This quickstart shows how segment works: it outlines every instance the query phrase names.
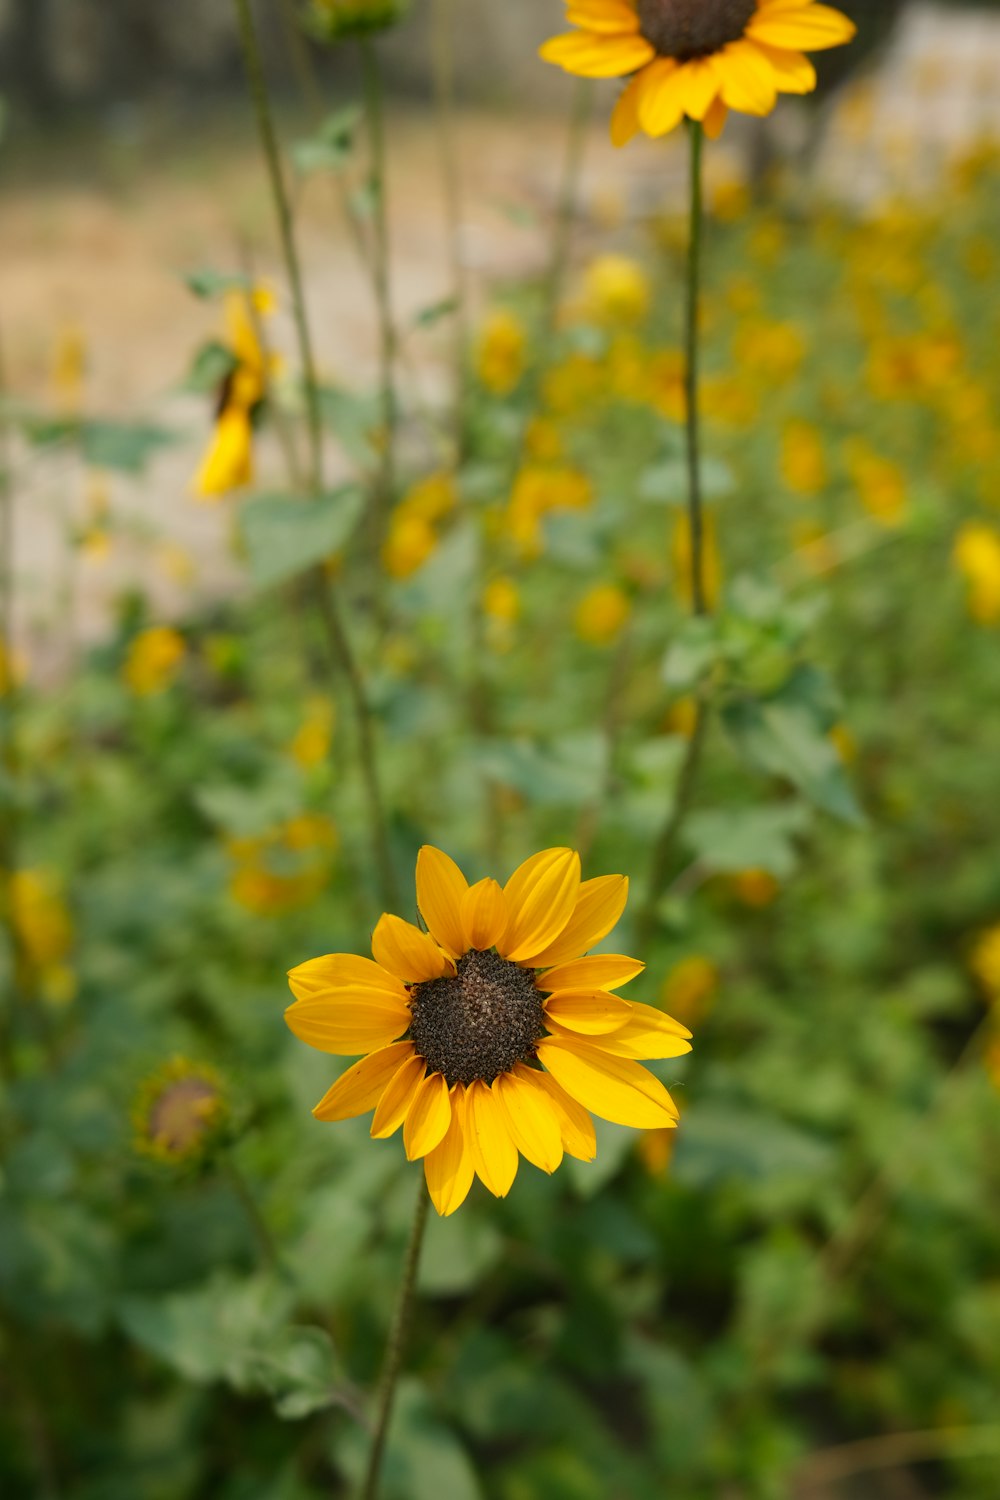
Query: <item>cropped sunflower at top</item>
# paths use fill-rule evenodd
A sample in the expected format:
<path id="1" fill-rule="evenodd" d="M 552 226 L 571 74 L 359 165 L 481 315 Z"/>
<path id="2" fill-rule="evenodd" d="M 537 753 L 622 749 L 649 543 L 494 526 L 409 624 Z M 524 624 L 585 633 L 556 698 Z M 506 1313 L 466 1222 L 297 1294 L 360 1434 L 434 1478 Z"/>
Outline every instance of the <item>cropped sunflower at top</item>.
<path id="1" fill-rule="evenodd" d="M 673 1128 L 678 1112 L 666 1088 L 640 1063 L 690 1052 L 690 1031 L 654 1007 L 624 999 L 613 992 L 643 971 L 643 963 L 621 955 L 584 955 L 612 930 L 627 903 L 628 879 L 618 874 L 582 881 L 579 855 L 566 847 L 546 850 L 527 859 L 502 887 L 490 878 L 470 886 L 449 855 L 425 845 L 416 861 L 417 904 L 427 932 L 393 915 L 382 915 L 371 940 L 374 959 L 336 953 L 304 963 L 288 975 L 295 1002 L 285 1013 L 294 1035 L 320 1050 L 341 1055 L 366 1054 L 343 1074 L 313 1111 L 323 1122 L 350 1118 L 374 1109 L 371 1136 L 385 1139 L 401 1128 L 407 1159 L 423 1159 L 428 1190 L 439 1215 L 450 1215 L 464 1202 L 476 1175 L 495 1196 L 505 1197 L 516 1176 L 520 1155 L 550 1175 L 566 1154 L 587 1162 L 597 1155 L 591 1115 L 638 1129 Z"/>
<path id="2" fill-rule="evenodd" d="M 852 40 L 857 28 L 844 14 L 815 0 L 566 0 L 568 22 L 577 29 L 545 42 L 539 55 L 574 75 L 593 78 L 629 78 L 613 113 L 610 130 L 614 144 L 622 147 L 641 131 L 654 138 L 670 133 L 685 117 L 701 122 L 711 139 L 720 135 L 730 109 L 759 117 L 771 113 L 779 93 L 809 94 L 816 86 L 816 72 L 805 53 L 841 45 Z"/>

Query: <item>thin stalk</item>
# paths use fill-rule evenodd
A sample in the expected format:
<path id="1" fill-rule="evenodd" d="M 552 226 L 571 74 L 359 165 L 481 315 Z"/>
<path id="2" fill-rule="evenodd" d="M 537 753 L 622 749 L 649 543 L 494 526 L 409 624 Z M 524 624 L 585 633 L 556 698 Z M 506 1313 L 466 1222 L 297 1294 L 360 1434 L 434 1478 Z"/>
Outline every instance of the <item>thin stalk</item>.
<path id="1" fill-rule="evenodd" d="M 320 396 L 298 251 L 259 46 L 249 0 L 235 0 L 246 71 L 269 177 L 293 307 L 306 396 L 309 437 L 309 488 L 315 496 L 323 489 L 323 452 Z M 309 579 L 333 660 L 345 679 L 357 726 L 360 766 L 368 809 L 372 850 L 386 904 L 392 904 L 396 894 L 384 804 L 378 767 L 375 724 L 363 676 L 344 623 L 336 591 L 321 565 L 310 570 Z"/>
<path id="2" fill-rule="evenodd" d="M 381 544 L 385 523 L 395 490 L 395 448 L 397 420 L 396 365 L 397 343 L 392 294 L 387 194 L 387 163 L 384 98 L 381 69 L 376 46 L 370 37 L 363 36 L 359 41 L 366 118 L 371 156 L 370 185 L 373 202 L 373 275 L 379 330 L 379 393 L 382 422 L 379 473 L 372 514 L 372 538 L 376 553 Z"/>
<path id="3" fill-rule="evenodd" d="M 692 612 L 698 618 L 710 614 L 706 583 L 705 528 L 701 478 L 700 443 L 700 386 L 699 329 L 703 224 L 702 125 L 693 120 L 689 124 L 690 158 L 689 230 L 685 311 L 685 384 L 686 406 L 685 434 Z M 654 846 L 645 905 L 640 916 L 640 932 L 648 938 L 655 924 L 657 903 L 674 857 L 676 843 L 690 807 L 701 766 L 708 721 L 708 705 L 704 696 L 699 694 L 695 721 L 669 813 Z"/>
<path id="4" fill-rule="evenodd" d="M 383 1457 L 399 1375 L 402 1367 L 420 1258 L 430 1203 L 429 1196 L 421 1180 L 400 1285 L 386 1349 L 386 1354 L 378 1390 L 376 1415 L 364 1484 L 360 1493 L 360 1500 L 376 1500 Z"/>
<path id="5" fill-rule="evenodd" d="M 461 456 L 464 428 L 467 375 L 466 352 L 468 345 L 467 290 L 461 240 L 463 209 L 462 179 L 458 148 L 455 113 L 455 61 L 453 40 L 454 22 L 454 0 L 433 0 L 431 24 L 432 65 L 434 81 L 438 139 L 444 194 L 450 276 L 455 307 L 453 318 L 454 438 L 457 456 Z"/>

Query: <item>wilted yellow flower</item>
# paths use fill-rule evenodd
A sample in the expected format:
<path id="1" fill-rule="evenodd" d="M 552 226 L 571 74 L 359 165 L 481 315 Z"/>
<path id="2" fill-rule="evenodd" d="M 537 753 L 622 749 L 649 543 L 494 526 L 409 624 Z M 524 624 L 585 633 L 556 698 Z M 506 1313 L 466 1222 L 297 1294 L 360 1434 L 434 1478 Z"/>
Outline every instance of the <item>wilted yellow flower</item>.
<path id="1" fill-rule="evenodd" d="M 754 909 L 762 909 L 771 905 L 779 894 L 780 886 L 776 878 L 769 872 L 762 869 L 749 869 L 733 875 L 729 878 L 729 887 L 735 897 L 743 904 Z"/>
<path id="2" fill-rule="evenodd" d="M 594 587 L 579 601 L 574 616 L 575 630 L 580 639 L 589 644 L 601 646 L 612 644 L 619 638 L 631 614 L 631 605 L 627 594 L 616 584 L 602 584 Z"/>
<path id="3" fill-rule="evenodd" d="M 402 17 L 408 7 L 409 0 L 307 0 L 307 9 L 304 17 L 307 28 L 315 35 L 329 41 L 368 35 L 391 27 Z"/>
<path id="4" fill-rule="evenodd" d="M 222 1081 L 213 1068 L 176 1057 L 143 1082 L 138 1092 L 132 1111 L 135 1148 L 142 1154 L 163 1163 L 177 1166 L 190 1165 L 203 1158 L 218 1139 L 227 1121 L 229 1113 Z"/>
<path id="5" fill-rule="evenodd" d="M 477 352 L 476 367 L 481 384 L 493 394 L 502 397 L 511 394 L 519 384 L 525 372 L 527 348 L 527 335 L 523 323 L 509 310 L 497 309 L 489 315 L 480 333 Z"/>
<path id="6" fill-rule="evenodd" d="M 73 414 L 79 411 L 82 401 L 87 359 L 86 338 L 78 325 L 70 323 L 61 328 L 57 338 L 52 361 L 51 382 L 54 400 L 59 409 L 66 414 Z"/>
<path id="7" fill-rule="evenodd" d="M 850 475 L 862 503 L 871 516 L 881 525 L 890 528 L 900 525 L 906 516 L 906 480 L 900 466 L 876 453 L 864 439 L 854 438 L 845 443 L 845 457 Z"/>
<path id="8" fill-rule="evenodd" d="M 76 991 L 76 978 L 68 962 L 74 943 L 74 926 L 58 878 L 48 870 L 27 869 L 14 872 L 9 878 L 7 886 L 7 906 L 18 949 L 16 957 L 33 983 L 37 984 L 45 998 L 55 1004 L 66 1004 L 74 998 Z"/>
<path id="9" fill-rule="evenodd" d="M 327 697 L 313 697 L 307 703 L 305 716 L 289 745 L 289 753 L 300 767 L 307 770 L 312 769 L 324 763 L 329 755 L 335 723 L 335 704 Z"/>
<path id="10" fill-rule="evenodd" d="M 703 955 L 695 954 L 686 957 L 673 966 L 665 978 L 661 991 L 661 1003 L 691 1028 L 700 1023 L 710 1012 L 717 997 L 720 984 L 720 976 L 716 965 Z"/>
<path id="11" fill-rule="evenodd" d="M 814 424 L 800 420 L 790 420 L 785 426 L 782 436 L 781 468 L 784 479 L 789 488 L 798 495 L 809 496 L 819 493 L 826 483 L 827 474 L 821 435 Z"/>
<path id="12" fill-rule="evenodd" d="M 614 326 L 638 324 L 647 316 L 651 299 L 651 290 L 647 274 L 639 263 L 628 257 L 616 254 L 606 254 L 594 260 L 587 269 L 584 285 L 584 301 L 588 315 L 598 323 Z"/>
<path id="13" fill-rule="evenodd" d="M 174 681 L 186 652 L 184 639 L 176 629 L 160 626 L 144 630 L 131 641 L 123 670 L 123 676 L 127 686 L 136 696 L 152 696 L 164 692 Z"/>
<path id="14" fill-rule="evenodd" d="M 971 971 L 981 986 L 988 999 L 994 1002 L 1000 1002 L 1000 923 L 980 933 L 970 953 L 969 964 Z"/>
<path id="15" fill-rule="evenodd" d="M 955 564 L 969 585 L 968 604 L 970 615 L 978 624 L 991 625 L 1000 622 L 1000 532 L 985 523 L 970 522 L 962 527 L 956 540 L 953 555 Z"/>
<path id="16" fill-rule="evenodd" d="M 676 587 L 688 606 L 693 602 L 694 592 L 693 563 L 690 517 L 686 509 L 675 512 L 672 543 L 672 561 Z M 721 588 L 722 573 L 715 518 L 710 510 L 703 515 L 703 538 L 702 579 L 706 602 L 709 608 L 713 608 L 717 602 Z"/>

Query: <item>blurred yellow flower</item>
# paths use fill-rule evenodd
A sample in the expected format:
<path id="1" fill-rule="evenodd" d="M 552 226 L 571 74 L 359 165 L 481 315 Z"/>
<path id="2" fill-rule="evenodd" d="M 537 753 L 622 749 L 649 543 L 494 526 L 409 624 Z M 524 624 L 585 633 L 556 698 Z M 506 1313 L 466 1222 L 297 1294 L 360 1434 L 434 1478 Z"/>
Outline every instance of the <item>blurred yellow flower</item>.
<path id="1" fill-rule="evenodd" d="M 229 892 L 234 901 L 254 915 L 276 917 L 309 905 L 318 898 L 326 887 L 339 840 L 338 828 L 326 815 L 315 812 L 302 812 L 260 836 L 226 839 L 226 849 L 234 865 L 229 882 Z"/>
<path id="2" fill-rule="evenodd" d="M 82 403 L 87 360 L 87 349 L 85 337 L 80 326 L 69 322 L 59 330 L 52 359 L 51 382 L 54 401 L 61 412 L 68 415 L 78 413 Z"/>
<path id="3" fill-rule="evenodd" d="M 821 434 L 813 423 L 795 419 L 786 422 L 782 436 L 781 461 L 781 471 L 787 485 L 795 493 L 802 496 L 811 496 L 821 492 L 827 481 L 827 473 Z"/>
<path id="4" fill-rule="evenodd" d="M 253 482 L 253 431 L 250 413 L 241 406 L 231 405 L 221 412 L 216 421 L 211 441 L 195 479 L 195 488 L 198 496 L 205 499 L 214 499 Z"/>
<path id="5" fill-rule="evenodd" d="M 329 698 L 316 696 L 308 701 L 304 718 L 288 746 L 290 756 L 302 769 L 309 770 L 323 764 L 329 756 L 335 724 L 335 705 Z"/>
<path id="6" fill-rule="evenodd" d="M 0 699 L 23 681 L 25 676 L 25 664 L 19 652 L 10 650 L 2 637 L 0 637 Z"/>
<path id="7" fill-rule="evenodd" d="M 661 1177 L 667 1173 L 671 1164 L 676 1144 L 676 1130 L 661 1128 L 642 1132 L 638 1139 L 636 1149 L 645 1169 L 650 1176 Z"/>
<path id="8" fill-rule="evenodd" d="M 17 960 L 26 970 L 30 982 L 38 985 L 44 997 L 54 1004 L 66 1004 L 76 996 L 76 978 L 68 962 L 74 944 L 74 926 L 58 878 L 48 870 L 27 869 L 14 872 L 9 878 L 7 886 L 7 906 L 18 949 Z"/>
<path id="9" fill-rule="evenodd" d="M 994 1002 L 1000 1002 L 1000 923 L 980 933 L 973 947 L 969 959 L 970 970 L 981 986 L 988 999 Z"/>
<path id="10" fill-rule="evenodd" d="M 611 326 L 638 324 L 647 316 L 651 300 L 651 290 L 648 277 L 644 269 L 637 261 L 619 254 L 606 254 L 593 261 L 587 269 L 584 284 L 584 304 L 588 315 L 596 322 Z"/>
<path id="11" fill-rule="evenodd" d="M 382 549 L 383 566 L 390 577 L 401 580 L 411 577 L 428 559 L 436 549 L 438 538 L 432 524 L 422 516 L 409 511 L 401 504 L 392 515 L 387 536 Z"/>
<path id="12" fill-rule="evenodd" d="M 176 1057 L 141 1083 L 132 1111 L 135 1147 L 138 1152 L 162 1163 L 178 1166 L 191 1164 L 204 1157 L 225 1126 L 229 1113 L 222 1082 L 215 1070 L 182 1057 Z"/>
<path id="13" fill-rule="evenodd" d="M 525 437 L 525 451 L 527 456 L 539 463 L 555 463 L 563 457 L 564 449 L 562 436 L 556 423 L 545 417 L 536 417 L 529 423 Z"/>
<path id="14" fill-rule="evenodd" d="M 492 579 L 486 586 L 483 596 L 483 609 L 488 618 L 501 624 L 510 625 L 515 623 L 519 617 L 521 606 L 519 589 L 511 578 L 505 576 Z"/>
<path id="15" fill-rule="evenodd" d="M 730 876 L 728 882 L 731 892 L 742 904 L 753 909 L 763 909 L 771 905 L 779 894 L 780 886 L 776 878 L 767 871 L 760 869 L 749 869 Z"/>
<path id="16" fill-rule="evenodd" d="M 771 113 L 779 93 L 806 94 L 816 87 L 816 72 L 804 53 L 849 42 L 856 32 L 854 24 L 838 11 L 812 0 L 566 0 L 568 23 L 577 29 L 547 41 L 540 50 L 541 57 L 574 75 L 596 78 L 629 78 L 612 115 L 611 134 L 614 145 L 623 146 L 641 131 L 657 138 L 675 129 L 685 117 L 699 121 L 712 139 L 722 132 L 729 108 L 758 117 Z"/>
<path id="17" fill-rule="evenodd" d="M 565 417 L 579 416 L 604 395 L 604 372 L 601 362 L 595 356 L 581 352 L 575 352 L 566 356 L 548 369 L 543 381 L 543 399 L 548 410 L 558 416 Z"/>
<path id="18" fill-rule="evenodd" d="M 526 465 L 517 475 L 505 516 L 505 529 L 523 557 L 530 558 L 540 555 L 542 544 L 541 522 L 545 516 L 555 511 L 584 509 L 592 503 L 593 492 L 590 480 L 583 471 L 568 465 L 548 466 Z"/>
<path id="19" fill-rule="evenodd" d="M 694 697 L 685 696 L 672 703 L 663 717 L 662 726 L 666 733 L 679 735 L 685 738 L 690 738 L 696 727 L 698 715 L 698 706 Z"/>
<path id="20" fill-rule="evenodd" d="M 260 342 L 260 320 L 273 311 L 274 299 L 267 287 L 257 286 L 251 292 L 232 290 L 226 293 L 224 308 L 227 347 L 235 365 L 224 381 L 220 394 L 213 436 L 194 481 L 195 494 L 204 499 L 216 499 L 253 481 L 253 416 L 266 395 L 269 376 L 276 363 Z"/>
<path id="21" fill-rule="evenodd" d="M 503 397 L 511 394 L 519 384 L 525 372 L 527 351 L 527 334 L 522 322 L 510 310 L 498 309 L 491 313 L 484 324 L 479 337 L 476 359 L 476 367 L 480 382 L 492 394 Z"/>
<path id="22" fill-rule="evenodd" d="M 145 629 L 131 641 L 123 668 L 123 677 L 127 686 L 135 695 L 140 697 L 157 695 L 165 691 L 175 680 L 186 653 L 185 640 L 175 628 L 162 626 Z"/>
<path id="23" fill-rule="evenodd" d="M 864 507 L 879 524 L 888 528 L 899 526 L 906 518 L 907 503 L 905 474 L 898 465 L 878 454 L 863 438 L 851 438 L 844 444 L 844 455 L 849 473 Z"/>
<path id="24" fill-rule="evenodd" d="M 620 636 L 631 614 L 631 604 L 628 596 L 619 586 L 612 584 L 595 585 L 578 603 L 574 616 L 575 629 L 579 638 L 587 644 L 602 646 L 614 643 Z"/>
<path id="25" fill-rule="evenodd" d="M 995 528 L 984 523 L 969 522 L 961 528 L 955 543 L 953 555 L 955 564 L 969 585 L 968 606 L 971 617 L 979 624 L 990 625 L 1000 622 L 1000 533 Z"/>
<path id="26" fill-rule="evenodd" d="M 668 973 L 661 988 L 661 1003 L 691 1028 L 704 1020 L 714 1006 L 720 985 L 720 976 L 717 966 L 703 955 L 693 954 L 681 959 Z"/>
<path id="27" fill-rule="evenodd" d="M 685 360 L 680 350 L 660 350 L 650 357 L 648 368 L 650 399 L 654 410 L 667 419 L 677 423 L 683 423 L 686 417 L 687 405 L 685 383 Z"/>
<path id="28" fill-rule="evenodd" d="M 733 357 L 737 367 L 753 370 L 755 380 L 766 384 L 785 383 L 795 378 L 802 366 L 806 353 L 806 341 L 802 329 L 796 324 L 757 317 L 742 321 L 733 338 Z"/>
<path id="29" fill-rule="evenodd" d="M 693 603 L 694 589 L 692 547 L 690 517 L 686 509 L 675 512 L 671 550 L 675 585 L 681 597 L 689 607 Z M 706 511 L 703 517 L 703 555 L 702 579 L 708 608 L 714 608 L 721 590 L 722 572 L 714 513 Z"/>
<path id="30" fill-rule="evenodd" d="M 411 486 L 399 502 L 400 508 L 431 523 L 439 522 L 455 509 L 457 502 L 457 490 L 454 473 L 444 470 L 429 475 Z"/>

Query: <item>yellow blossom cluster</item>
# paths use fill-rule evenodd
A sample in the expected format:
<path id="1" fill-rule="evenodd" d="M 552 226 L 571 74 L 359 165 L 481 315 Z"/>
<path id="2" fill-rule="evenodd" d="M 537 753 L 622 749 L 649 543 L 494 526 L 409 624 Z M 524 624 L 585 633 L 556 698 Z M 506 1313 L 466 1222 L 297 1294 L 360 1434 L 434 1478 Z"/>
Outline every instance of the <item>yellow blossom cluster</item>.
<path id="1" fill-rule="evenodd" d="M 229 883 L 230 896 L 241 906 L 257 916 L 279 916 L 308 905 L 318 897 L 326 886 L 339 841 L 336 825 L 327 817 L 317 812 L 303 812 L 264 834 L 251 837 L 230 837 L 225 844 L 233 866 Z"/>
<path id="2" fill-rule="evenodd" d="M 59 879 L 50 871 L 42 869 L 23 869 L 13 873 L 7 881 L 7 904 L 9 921 L 16 940 L 15 958 L 30 989 L 37 988 L 44 998 L 54 1004 L 66 1004 L 76 996 L 76 975 L 69 963 L 74 943 L 74 926 Z"/>
<path id="3" fill-rule="evenodd" d="M 457 501 L 455 478 L 450 472 L 442 471 L 427 476 L 408 490 L 394 510 L 382 552 L 383 567 L 390 577 L 404 579 L 413 575 L 428 559 L 437 547 L 439 538 L 438 526 L 454 511 Z"/>
<path id="4" fill-rule="evenodd" d="M 186 654 L 186 648 L 183 636 L 174 627 L 158 626 L 143 630 L 131 641 L 122 670 L 124 683 L 136 697 L 156 696 L 166 691 L 175 680 Z"/>

